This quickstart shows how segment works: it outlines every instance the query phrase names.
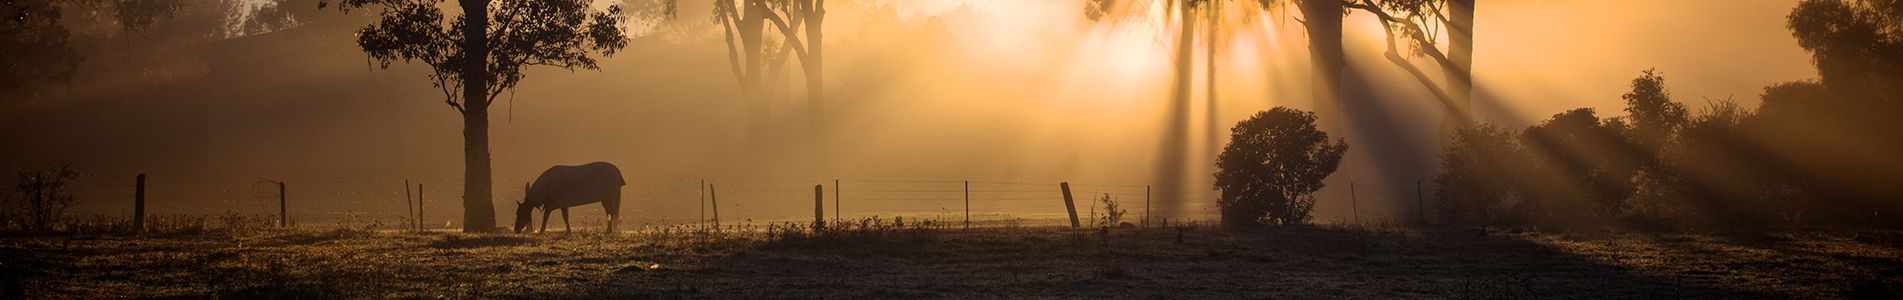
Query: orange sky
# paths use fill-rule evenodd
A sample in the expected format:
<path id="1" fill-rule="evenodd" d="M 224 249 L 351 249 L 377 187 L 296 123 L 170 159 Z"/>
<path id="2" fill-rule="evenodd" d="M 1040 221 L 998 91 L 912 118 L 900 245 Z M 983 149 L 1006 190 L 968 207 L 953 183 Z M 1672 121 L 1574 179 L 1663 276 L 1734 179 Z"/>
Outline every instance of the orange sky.
<path id="1" fill-rule="evenodd" d="M 1773 83 L 1813 78 L 1817 75 L 1806 54 L 1784 26 L 1785 17 L 1796 4 L 1796 0 L 1685 0 L 1679 1 L 1517 0 L 1513 1 L 1484 1 L 1476 10 L 1476 83 L 1495 93 L 1495 97 L 1543 117 L 1571 107 L 1594 106 L 1606 115 L 1624 106 L 1619 97 L 1641 69 L 1656 67 L 1665 74 L 1676 100 L 1695 108 L 1706 107 L 1705 98 L 1722 99 L 1729 97 L 1753 107 L 1763 87 Z"/>
<path id="2" fill-rule="evenodd" d="M 1784 17 L 1797 2 L 1793 0 L 1684 0 L 1680 1 L 1588 0 L 1482 0 L 1477 9 L 1476 75 L 1483 102 L 1488 98 L 1511 105 L 1521 120 L 1501 120 L 1512 124 L 1544 117 L 1567 109 L 1588 106 L 1598 108 L 1602 115 L 1618 115 L 1626 83 L 1647 68 L 1657 68 L 1665 74 L 1677 99 L 1694 108 L 1706 106 L 1706 98 L 1717 100 L 1728 97 L 1753 106 L 1762 87 L 1774 83 L 1815 77 L 1806 55 L 1784 27 Z M 1023 28 L 1072 28 L 1091 31 L 1089 26 L 1069 26 L 1081 7 L 1076 1 L 912 0 L 884 2 L 894 6 L 903 17 L 931 16 L 957 10 L 964 5 L 977 12 L 995 14 L 997 24 L 957 29 L 995 36 L 996 47 L 1012 46 L 1016 51 L 1049 46 L 1024 43 L 1050 42 Z M 1390 83 L 1413 83 L 1381 57 L 1379 26 L 1364 12 L 1348 19 L 1351 60 L 1357 61 Z M 1106 72 L 1167 72 L 1168 40 L 1146 41 L 1152 49 L 1093 50 L 1151 57 L 1147 66 L 1110 65 Z M 1279 46 L 1297 49 L 1264 49 L 1303 57 L 1284 58 L 1283 64 L 1304 62 L 1302 36 L 1287 36 Z M 1224 59 L 1243 68 L 1263 62 L 1262 54 L 1242 53 Z M 1153 31 L 1126 24 L 1115 35 L 1155 35 Z M 1126 44 L 1094 44 L 1090 46 L 1130 46 Z M 1260 81 L 1237 79 L 1235 84 Z"/>

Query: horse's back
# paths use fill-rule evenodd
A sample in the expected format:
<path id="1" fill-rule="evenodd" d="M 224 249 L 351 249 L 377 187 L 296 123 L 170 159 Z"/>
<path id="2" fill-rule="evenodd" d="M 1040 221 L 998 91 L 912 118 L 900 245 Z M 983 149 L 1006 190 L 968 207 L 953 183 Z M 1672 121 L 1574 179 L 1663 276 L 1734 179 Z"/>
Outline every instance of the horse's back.
<path id="1" fill-rule="evenodd" d="M 554 207 L 565 207 L 598 202 L 618 202 L 620 189 L 625 183 L 618 168 L 612 164 L 604 162 L 595 162 L 577 166 L 555 166 L 546 171 L 538 178 L 534 188 L 550 189 L 555 199 L 550 199 Z"/>

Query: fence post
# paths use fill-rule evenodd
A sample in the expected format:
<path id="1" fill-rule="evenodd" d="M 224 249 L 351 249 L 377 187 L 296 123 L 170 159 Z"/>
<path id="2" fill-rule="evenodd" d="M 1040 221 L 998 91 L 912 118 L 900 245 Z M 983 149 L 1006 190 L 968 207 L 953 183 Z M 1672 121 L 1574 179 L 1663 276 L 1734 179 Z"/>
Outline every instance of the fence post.
<path id="1" fill-rule="evenodd" d="M 144 227 L 145 207 L 145 197 L 146 175 L 141 173 L 136 176 L 135 195 L 134 224 L 134 233 L 142 232 Z"/>
<path id="2" fill-rule="evenodd" d="M 412 218 L 412 230 L 418 230 L 418 220 L 414 220 L 416 215 L 415 210 L 416 210 L 415 206 L 414 199 L 409 180 L 405 179 L 403 183 L 405 190 L 406 218 Z"/>
<path id="3" fill-rule="evenodd" d="M 835 213 L 834 218 L 836 223 L 840 222 L 842 216 L 840 212 L 841 209 L 840 205 L 841 189 L 840 184 L 840 180 L 835 179 L 835 193 Z"/>
<path id="4" fill-rule="evenodd" d="M 423 221 L 426 215 L 424 210 L 425 196 L 425 191 L 424 184 L 418 182 L 417 187 L 417 191 L 416 206 L 417 204 L 416 219 L 417 227 L 419 231 L 425 230 Z"/>
<path id="5" fill-rule="evenodd" d="M 1422 224 L 1427 224 L 1427 219 L 1425 218 L 1424 199 L 1424 195 L 1422 186 L 1421 182 L 1417 180 L 1417 216 Z"/>
<path id="6" fill-rule="evenodd" d="M 717 190 L 714 184 L 709 184 L 708 187 L 709 199 L 711 200 L 713 216 L 712 220 L 715 227 L 720 226 L 718 214 Z"/>
<path id="7" fill-rule="evenodd" d="M 1145 206 L 1144 215 L 1142 223 L 1146 228 L 1148 225 L 1148 219 L 1151 215 L 1151 188 L 1148 184 L 1145 187 Z"/>
<path id="8" fill-rule="evenodd" d="M 705 227 L 707 220 L 707 190 L 708 188 L 705 179 L 702 179 L 698 190 L 699 194 L 700 203 L 699 207 L 700 211 L 700 217 L 698 221 L 699 225 Z"/>
<path id="9" fill-rule="evenodd" d="M 288 227 L 288 220 L 285 182 L 279 181 L 281 182 L 277 182 L 280 201 L 280 227 Z"/>
<path id="10" fill-rule="evenodd" d="M 823 204 L 823 185 L 814 185 L 815 201 L 814 230 L 822 229 L 825 225 L 823 211 L 824 213 Z"/>
<path id="11" fill-rule="evenodd" d="M 1081 226 L 1074 208 L 1074 203 L 1069 183 L 1067 182 L 1061 182 L 1060 186 L 1067 211 L 1073 229 L 1080 228 Z"/>
<path id="12" fill-rule="evenodd" d="M 964 197 L 965 213 L 965 222 L 964 226 L 967 231 L 970 227 L 970 197 L 969 180 L 963 182 Z"/>
<path id="13" fill-rule="evenodd" d="M 1351 182 L 1350 188 L 1351 196 L 1351 212 L 1353 212 L 1355 223 L 1360 226 L 1361 223 L 1358 213 L 1358 199 L 1356 198 L 1355 187 L 1355 183 Z"/>

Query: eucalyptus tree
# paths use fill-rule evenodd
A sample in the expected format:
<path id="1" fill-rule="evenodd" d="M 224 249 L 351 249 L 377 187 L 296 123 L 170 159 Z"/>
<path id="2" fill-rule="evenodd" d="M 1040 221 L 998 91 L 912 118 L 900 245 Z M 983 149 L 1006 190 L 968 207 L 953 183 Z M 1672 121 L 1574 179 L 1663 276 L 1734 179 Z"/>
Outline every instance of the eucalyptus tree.
<path id="1" fill-rule="evenodd" d="M 443 93 L 445 104 L 464 118 L 464 232 L 484 232 L 496 230 L 493 202 L 489 144 L 489 107 L 498 96 L 514 88 L 524 77 L 524 70 L 535 65 L 567 69 L 599 69 L 595 55 L 610 56 L 627 45 L 627 38 L 620 22 L 624 14 L 618 5 L 596 10 L 591 0 L 457 0 L 461 15 L 447 17 L 440 5 L 446 0 L 335 0 L 338 9 L 345 12 L 368 8 L 378 10 L 379 21 L 358 30 L 357 45 L 384 69 L 397 62 L 420 62 L 429 66 L 432 84 Z M 319 2 L 320 9 L 334 1 Z"/>
<path id="2" fill-rule="evenodd" d="M 789 58 L 797 56 L 804 72 L 804 78 L 814 130 L 819 131 L 824 110 L 823 59 L 823 25 L 825 14 L 825 0 L 715 0 L 713 16 L 715 22 L 721 25 L 727 48 L 731 72 L 740 86 L 742 99 L 746 104 L 749 134 L 758 137 L 763 136 L 770 117 L 770 97 L 784 90 L 777 90 L 787 78 L 783 71 Z"/>

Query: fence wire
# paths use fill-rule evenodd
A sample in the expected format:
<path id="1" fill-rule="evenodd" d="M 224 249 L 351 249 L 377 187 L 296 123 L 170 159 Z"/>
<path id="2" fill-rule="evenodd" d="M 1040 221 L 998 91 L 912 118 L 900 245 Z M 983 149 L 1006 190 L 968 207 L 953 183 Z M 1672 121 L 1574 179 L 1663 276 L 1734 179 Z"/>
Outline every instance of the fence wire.
<path id="1" fill-rule="evenodd" d="M 811 222 L 816 212 L 815 186 L 819 189 L 817 208 L 827 221 L 843 221 L 872 217 L 928 218 L 946 222 L 964 222 L 968 216 L 973 224 L 1058 225 L 1070 222 L 1061 182 L 1036 182 L 981 180 L 857 179 L 703 179 L 638 177 L 625 179 L 620 206 L 623 226 L 654 226 L 706 224 L 719 220 L 722 224 Z M 462 181 L 456 178 L 327 180 L 319 179 L 293 180 L 148 176 L 145 183 L 146 215 L 277 215 L 282 208 L 295 223 L 306 224 L 379 222 L 385 224 L 421 224 L 426 228 L 459 228 L 463 214 Z M 1109 214 L 1107 200 L 1125 212 L 1121 222 L 1142 223 L 1164 219 L 1213 221 L 1218 218 L 1217 191 L 1207 182 L 1146 185 L 1123 182 L 1069 182 L 1071 201 L 1080 223 L 1093 224 Z M 1415 184 L 1339 183 L 1316 192 L 1315 221 L 1326 223 L 1398 222 L 1427 214 L 1426 187 Z M 115 177 L 91 176 L 69 187 L 77 202 L 71 211 L 78 216 L 131 217 L 137 187 L 132 176 Z M 525 178 L 497 178 L 493 196 L 495 213 L 502 226 L 512 224 L 516 201 L 522 200 Z M 608 218 L 599 204 L 569 209 L 570 221 L 577 226 L 601 226 Z M 421 204 L 421 223 L 413 218 Z"/>

